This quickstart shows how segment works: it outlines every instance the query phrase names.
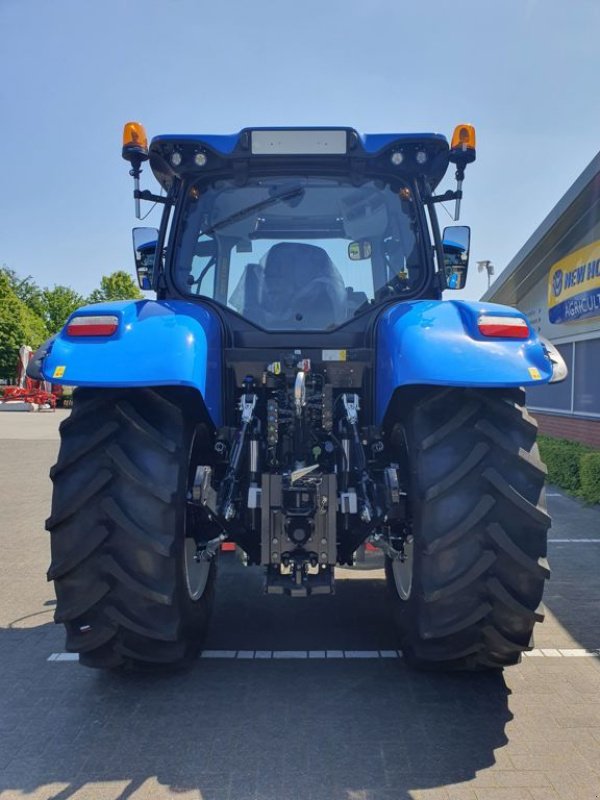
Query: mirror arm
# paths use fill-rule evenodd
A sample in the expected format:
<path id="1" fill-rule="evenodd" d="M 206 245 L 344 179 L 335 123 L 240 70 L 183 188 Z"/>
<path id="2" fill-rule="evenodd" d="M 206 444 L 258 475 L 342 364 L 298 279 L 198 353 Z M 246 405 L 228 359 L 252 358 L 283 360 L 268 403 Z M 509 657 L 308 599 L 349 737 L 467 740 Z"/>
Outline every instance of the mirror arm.
<path id="1" fill-rule="evenodd" d="M 140 177 L 142 171 L 141 165 L 148 157 L 147 153 L 136 151 L 127 153 L 124 147 L 123 152 L 123 157 L 130 162 L 131 166 L 129 173 L 132 178 L 133 176 L 134 184 L 135 213 L 136 219 L 141 219 L 140 201 L 139 197 Z"/>
<path id="2" fill-rule="evenodd" d="M 460 211 L 462 195 L 462 185 L 464 178 L 466 164 L 458 161 L 455 176 L 457 183 L 455 207 L 454 221 L 458 221 L 460 216 Z"/>
<path id="3" fill-rule="evenodd" d="M 173 201 L 166 196 L 162 196 L 154 194 L 148 190 L 143 190 L 135 189 L 133 195 L 135 200 L 144 200 L 156 203 L 165 204 L 171 204 Z"/>
<path id="4" fill-rule="evenodd" d="M 438 266 L 437 276 L 438 288 L 442 291 L 448 288 L 444 262 L 444 256 L 442 243 L 442 239 L 436 212 L 430 207 L 429 218 L 434 240 L 434 249 Z M 435 200 L 435 196 L 428 194 L 423 197 L 423 203 L 429 207 L 433 206 L 434 202 L 441 202 Z"/>
<path id="5" fill-rule="evenodd" d="M 432 195 L 426 198 L 425 199 L 425 203 L 430 204 L 444 202 L 448 202 L 452 200 L 458 200 L 462 199 L 463 195 L 462 190 L 455 191 L 449 190 L 443 194 L 437 195 Z"/>
<path id="6" fill-rule="evenodd" d="M 165 295 L 164 294 L 167 288 L 166 279 L 163 271 L 159 271 L 153 281 L 153 288 L 157 293 L 157 299 L 164 299 Z"/>

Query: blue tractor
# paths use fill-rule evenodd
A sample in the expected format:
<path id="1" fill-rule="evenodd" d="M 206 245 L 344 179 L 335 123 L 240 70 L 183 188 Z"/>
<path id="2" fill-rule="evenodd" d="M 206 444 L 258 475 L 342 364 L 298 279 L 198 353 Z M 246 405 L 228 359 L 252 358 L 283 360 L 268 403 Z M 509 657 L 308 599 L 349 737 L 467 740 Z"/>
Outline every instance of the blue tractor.
<path id="1" fill-rule="evenodd" d="M 390 604 L 405 657 L 413 666 L 475 670 L 515 664 L 529 647 L 549 571 L 545 557 L 549 520 L 544 497 L 545 469 L 537 453 L 535 423 L 525 409 L 525 387 L 554 380 L 561 366 L 519 311 L 510 307 L 442 298 L 443 291 L 465 287 L 470 229 L 458 225 L 440 232 L 435 205 L 461 199 L 465 166 L 476 158 L 474 128 L 458 125 L 450 144 L 441 134 L 359 134 L 351 128 L 245 129 L 234 135 L 162 135 L 148 144 L 141 124 L 127 123 L 122 154 L 130 162 L 138 211 L 140 199 L 163 204 L 161 229 L 136 228 L 133 245 L 140 287 L 156 292 L 156 299 L 103 303 L 77 309 L 61 332 L 37 352 L 31 371 L 49 381 L 76 386 L 72 414 L 61 425 L 61 450 L 52 471 L 51 578 L 57 594 L 56 620 L 66 627 L 66 648 L 89 667 L 110 668 L 182 665 L 199 653 L 212 607 L 218 551 L 225 540 L 236 544 L 248 564 L 263 568 L 266 592 L 297 597 L 333 593 L 335 565 L 352 565 L 365 542 L 384 554 Z M 162 190 L 158 195 L 139 188 L 140 165 L 147 160 Z M 435 194 L 451 162 L 456 167 L 457 189 Z"/>

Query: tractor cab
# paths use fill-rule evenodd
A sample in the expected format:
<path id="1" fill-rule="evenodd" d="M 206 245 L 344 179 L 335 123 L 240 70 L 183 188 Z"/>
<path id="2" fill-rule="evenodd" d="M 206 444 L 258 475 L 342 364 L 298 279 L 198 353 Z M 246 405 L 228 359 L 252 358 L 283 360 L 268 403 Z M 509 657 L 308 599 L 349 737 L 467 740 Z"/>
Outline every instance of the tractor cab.
<path id="1" fill-rule="evenodd" d="M 435 134 L 393 134 L 360 136 L 354 129 L 246 129 L 233 136 L 158 136 L 145 154 L 166 196 L 160 197 L 136 190 L 136 198 L 164 202 L 165 210 L 160 231 L 145 230 L 146 241 L 136 248 L 136 260 L 142 288 L 154 287 L 161 296 L 207 301 L 232 321 L 231 312 L 263 331 L 332 331 L 390 301 L 420 298 L 439 298 L 443 289 L 464 287 L 468 257 L 468 242 L 464 247 L 460 273 L 445 270 L 444 241 L 454 242 L 450 230 L 441 238 L 433 206 L 441 200 L 460 199 L 461 191 L 433 195 L 451 160 L 468 162 L 474 158 L 474 135 L 470 126 L 460 126 L 467 134 L 450 149 L 445 137 Z M 123 154 L 139 169 L 140 149 L 128 149 L 132 134 L 126 125 Z M 148 253 L 153 241 L 160 255 L 148 271 Z"/>

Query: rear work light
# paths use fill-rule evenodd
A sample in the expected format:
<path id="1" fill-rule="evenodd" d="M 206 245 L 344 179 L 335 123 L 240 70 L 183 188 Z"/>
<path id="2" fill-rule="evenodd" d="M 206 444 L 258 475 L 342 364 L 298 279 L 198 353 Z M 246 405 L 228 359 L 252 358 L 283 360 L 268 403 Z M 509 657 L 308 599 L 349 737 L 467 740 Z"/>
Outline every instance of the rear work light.
<path id="1" fill-rule="evenodd" d="M 487 337 L 502 338 L 510 338 L 527 339 L 530 335 L 529 325 L 525 319 L 518 317 L 496 316 L 487 315 L 489 316 L 480 316 L 478 320 L 478 329 L 481 334 Z"/>
<path id="2" fill-rule="evenodd" d="M 117 330 L 119 322 L 118 317 L 113 315 L 83 316 L 73 317 L 67 325 L 67 334 L 71 336 L 111 336 Z"/>

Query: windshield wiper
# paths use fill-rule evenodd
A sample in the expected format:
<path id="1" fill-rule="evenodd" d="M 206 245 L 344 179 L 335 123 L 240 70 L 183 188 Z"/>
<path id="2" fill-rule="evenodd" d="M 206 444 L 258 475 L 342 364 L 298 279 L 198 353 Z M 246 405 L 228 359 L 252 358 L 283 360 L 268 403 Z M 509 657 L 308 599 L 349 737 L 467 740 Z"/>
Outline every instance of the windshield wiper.
<path id="1" fill-rule="evenodd" d="M 216 231 L 229 225 L 279 202 L 293 199 L 297 197 L 302 197 L 305 193 L 305 189 L 300 186 L 295 186 L 283 192 L 272 196 L 264 200 L 242 209 L 218 221 L 208 228 L 200 232 L 198 236 L 205 235 L 209 235 Z"/>

